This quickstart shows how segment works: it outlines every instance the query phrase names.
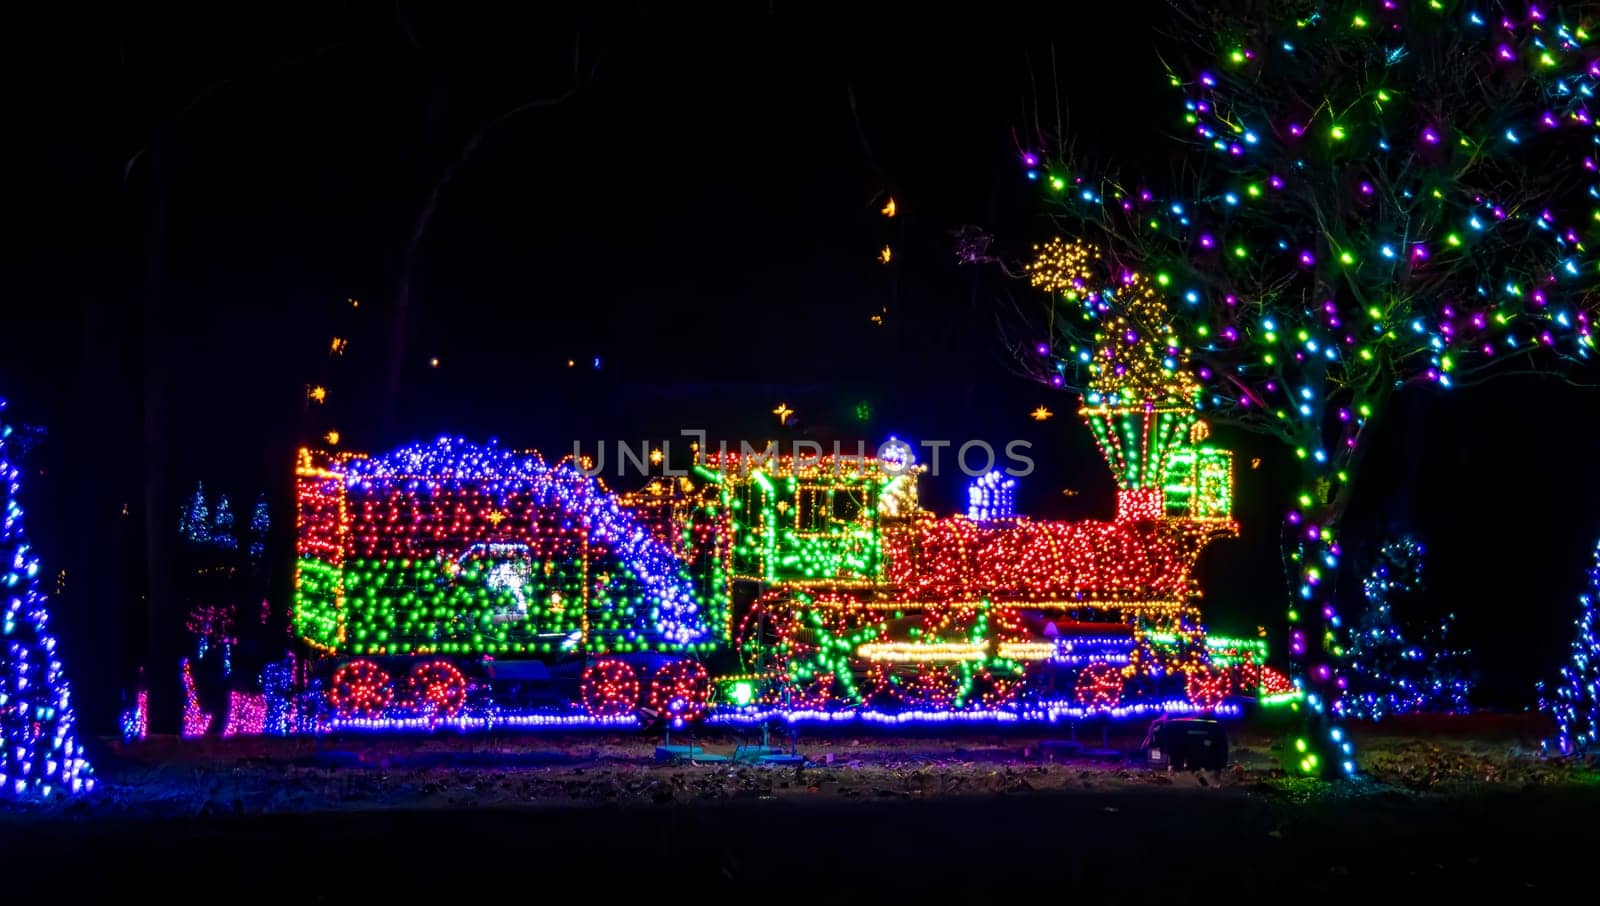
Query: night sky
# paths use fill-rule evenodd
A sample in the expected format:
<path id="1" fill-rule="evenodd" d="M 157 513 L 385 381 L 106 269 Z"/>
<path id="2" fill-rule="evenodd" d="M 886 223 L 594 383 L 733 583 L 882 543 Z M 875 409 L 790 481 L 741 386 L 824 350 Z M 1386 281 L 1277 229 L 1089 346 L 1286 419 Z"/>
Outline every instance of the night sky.
<path id="1" fill-rule="evenodd" d="M 158 474 L 159 525 L 175 524 L 179 496 L 200 479 L 244 502 L 265 490 L 286 514 L 293 448 L 335 428 L 345 448 L 375 450 L 448 432 L 540 448 L 557 458 L 576 441 L 667 439 L 690 427 L 731 439 L 1031 439 L 1039 472 L 1022 482 L 1021 509 L 1049 517 L 1110 516 L 1113 484 L 1068 398 L 1015 376 L 996 319 L 1027 288 L 993 271 L 956 266 L 950 230 L 976 223 L 1017 253 L 1051 229 L 1016 165 L 1020 141 L 1062 109 L 1081 157 L 1160 177 L 1171 169 L 1166 135 L 1179 109 L 1163 88 L 1156 2 L 1078 9 L 896 7 L 875 15 L 779 2 L 720 17 L 615 10 L 468 13 L 401 4 L 275 5 L 232 19 L 213 7 L 124 21 L 83 18 L 21 24 L 11 32 L 7 210 L 18 237 L 8 242 L 0 384 L 15 418 L 50 430 L 30 488 L 30 522 L 48 566 L 70 570 L 56 613 L 89 718 L 102 729 L 139 648 L 146 479 Z M 1550 381 L 1511 377 L 1477 390 L 1413 393 L 1382 427 L 1346 533 L 1353 548 L 1382 532 L 1416 531 L 1430 547 L 1430 607 L 1457 612 L 1463 641 L 1477 647 L 1487 701 L 1518 708 L 1562 650 L 1600 519 L 1595 394 Z M 1209 622 L 1227 632 L 1269 627 L 1280 652 L 1283 592 L 1276 528 L 1290 476 L 1279 450 L 1221 429 L 1215 438 L 1237 451 L 1237 500 L 1245 538 L 1218 544 L 1203 560 Z M 414 254 L 397 394 L 386 370 L 404 254 L 432 188 L 452 169 Z M 963 479 L 951 474 L 924 492 L 938 511 L 953 509 Z M 328 406 L 308 409 L 306 384 L 328 387 Z M 798 414 L 781 432 L 771 411 L 782 400 Z M 1042 402 L 1059 414 L 1041 425 L 1027 417 Z M 333 335 L 351 341 L 344 358 L 326 354 Z M 571 91 L 561 104 L 503 114 Z M 276 553 L 288 563 L 291 538 L 280 530 Z M 892 194 L 900 217 L 877 214 Z"/>

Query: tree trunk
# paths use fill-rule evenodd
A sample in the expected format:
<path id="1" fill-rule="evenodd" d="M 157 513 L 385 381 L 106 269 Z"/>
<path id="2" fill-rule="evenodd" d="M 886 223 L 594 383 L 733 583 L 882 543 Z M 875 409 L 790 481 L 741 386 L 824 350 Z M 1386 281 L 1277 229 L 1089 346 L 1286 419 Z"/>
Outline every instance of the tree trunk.
<path id="1" fill-rule="evenodd" d="M 1291 770 L 1332 779 L 1354 773 L 1354 753 L 1334 711 L 1344 684 L 1333 648 L 1338 644 L 1336 598 L 1340 548 L 1336 533 L 1337 515 L 1325 509 L 1316 518 L 1290 516 L 1285 523 L 1285 553 L 1292 581 L 1289 644 L 1291 659 L 1305 698 L 1295 706 L 1302 717 L 1301 726 L 1286 753 Z"/>
<path id="2" fill-rule="evenodd" d="M 147 156 L 150 179 L 143 299 L 143 448 L 146 638 L 145 676 L 149 695 L 149 728 L 152 733 L 177 733 L 181 714 L 176 622 L 171 589 L 171 553 L 174 515 L 168 490 L 167 412 L 169 339 L 164 277 L 166 204 L 170 186 L 175 125 L 165 121 L 158 128 Z"/>
<path id="3" fill-rule="evenodd" d="M 1348 777 L 1356 771 L 1355 753 L 1335 710 L 1345 685 L 1338 658 L 1340 618 L 1337 611 L 1341 548 L 1338 532 L 1354 486 L 1352 481 L 1371 446 L 1376 414 L 1384 409 L 1391 396 L 1381 379 L 1371 398 L 1362 400 L 1373 414 L 1364 424 L 1349 421 L 1357 415 L 1346 411 L 1336 422 L 1347 427 L 1331 430 L 1324 407 L 1327 395 L 1322 372 L 1307 368 L 1314 410 L 1307 423 L 1317 427 L 1316 436 L 1298 453 L 1301 463 L 1300 498 L 1285 519 L 1282 538 L 1286 573 L 1290 583 L 1289 638 L 1291 665 L 1305 698 L 1296 704 L 1302 723 L 1286 752 L 1289 770 L 1329 778 Z M 1327 445 L 1328 434 L 1336 434 L 1336 445 L 1330 450 Z"/>

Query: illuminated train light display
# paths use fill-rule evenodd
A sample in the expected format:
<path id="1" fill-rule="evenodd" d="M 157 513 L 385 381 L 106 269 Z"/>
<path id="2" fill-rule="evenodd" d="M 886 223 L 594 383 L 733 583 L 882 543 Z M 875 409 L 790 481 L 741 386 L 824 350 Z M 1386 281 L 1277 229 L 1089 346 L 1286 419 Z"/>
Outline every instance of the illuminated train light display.
<path id="1" fill-rule="evenodd" d="M 822 723 L 855 720 L 886 725 L 948 721 L 995 724 L 1191 712 L 1237 713 L 1239 699 L 1280 700 L 1295 690 L 1267 666 L 1264 642 L 1207 638 L 1200 624 L 1191 567 L 1209 540 L 1232 535 L 1229 453 L 1192 442 L 1201 432 L 1186 422 L 1183 440 L 1161 455 L 1162 478 L 1147 488 L 1124 488 L 1116 519 L 1042 522 L 1011 514 L 1009 479 L 979 478 L 966 516 L 935 517 L 916 502 L 919 466 L 903 461 L 766 458 L 756 465 L 713 454 L 701 458 L 690 477 L 656 479 L 642 490 L 618 496 L 573 465 L 449 439 L 375 459 L 302 453 L 298 472 L 299 550 L 293 626 L 314 657 L 286 706 L 296 717 L 272 723 L 285 732 L 641 726 L 654 721 L 735 725 L 775 719 Z"/>
<path id="2" fill-rule="evenodd" d="M 450 438 L 378 457 L 301 451 L 297 476 L 299 545 L 293 627 L 310 652 L 289 692 L 269 697 L 270 725 L 290 732 L 711 725 L 858 721 L 889 726 L 935 722 L 1007 723 L 1178 713 L 1238 714 L 1242 701 L 1279 702 L 1299 695 L 1285 676 L 1267 666 L 1264 642 L 1208 637 L 1200 621 L 1194 563 L 1210 541 L 1233 536 L 1231 453 L 1210 445 L 1194 404 L 1193 382 L 1172 368 L 1174 356 L 1158 331 L 1144 339 L 1130 322 L 1107 340 L 1081 412 L 1118 480 L 1118 509 L 1112 520 L 1045 521 L 1014 514 L 1015 479 L 994 472 L 973 481 L 964 514 L 940 518 L 920 507 L 910 446 L 890 443 L 883 458 L 698 455 L 690 475 L 655 478 L 643 489 L 617 496 L 577 465 Z"/>

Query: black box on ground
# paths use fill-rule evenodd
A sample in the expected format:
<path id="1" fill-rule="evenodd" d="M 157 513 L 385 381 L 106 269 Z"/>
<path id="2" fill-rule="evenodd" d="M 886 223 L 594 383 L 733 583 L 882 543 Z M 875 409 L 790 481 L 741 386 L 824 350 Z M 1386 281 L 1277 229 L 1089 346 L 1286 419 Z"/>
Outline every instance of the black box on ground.
<path id="1" fill-rule="evenodd" d="M 1144 744 L 1147 760 L 1151 767 L 1168 767 L 1178 770 L 1210 769 L 1219 770 L 1226 766 L 1228 759 L 1228 742 L 1223 728 L 1219 721 L 1208 719 L 1181 718 L 1177 719 L 1159 719 L 1152 723 Z"/>

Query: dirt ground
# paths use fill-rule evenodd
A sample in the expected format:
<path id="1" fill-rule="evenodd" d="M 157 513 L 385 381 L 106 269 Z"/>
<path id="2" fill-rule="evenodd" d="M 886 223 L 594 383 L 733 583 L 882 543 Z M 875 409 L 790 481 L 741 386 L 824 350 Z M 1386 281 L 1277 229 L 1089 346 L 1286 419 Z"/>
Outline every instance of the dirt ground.
<path id="1" fill-rule="evenodd" d="M 159 876 L 166 869 L 200 885 L 291 882 L 299 898 L 330 899 L 347 890 L 406 892 L 575 881 L 602 890 L 794 894 L 926 886 L 942 891 L 1069 890 L 1099 902 L 1216 895 L 1234 885 L 1315 880 L 1314 891 L 1356 891 L 1374 885 L 1393 891 L 1531 894 L 1555 889 L 1552 859 L 1593 842 L 1561 828 L 1600 817 L 1600 775 L 1593 767 L 1536 758 L 1538 728 L 1516 717 L 1385 724 L 1356 736 L 1367 778 L 1342 784 L 1292 779 L 1279 768 L 1281 733 L 1272 727 L 1230 726 L 1230 766 L 1223 771 L 1162 772 L 1098 749 L 1132 750 L 1143 731 L 928 737 L 805 733 L 791 742 L 804 765 L 699 764 L 657 757 L 661 735 L 151 741 L 106 752 L 100 759 L 101 788 L 90 798 L 54 808 L 0 812 L 0 851 L 31 864 Z M 711 757 L 730 755 L 754 738 L 719 734 L 691 741 Z"/>

